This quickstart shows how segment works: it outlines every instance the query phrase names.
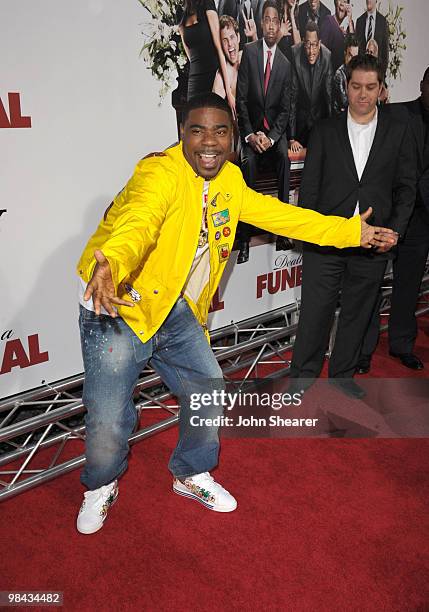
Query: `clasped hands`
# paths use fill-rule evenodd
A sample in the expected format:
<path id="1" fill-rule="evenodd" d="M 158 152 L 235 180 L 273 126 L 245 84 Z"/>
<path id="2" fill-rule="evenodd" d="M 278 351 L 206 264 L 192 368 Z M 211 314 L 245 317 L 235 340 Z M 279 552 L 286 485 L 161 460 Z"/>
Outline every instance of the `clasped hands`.
<path id="1" fill-rule="evenodd" d="M 248 139 L 248 143 L 256 153 L 263 153 L 269 149 L 273 145 L 270 139 L 262 130 L 257 132 L 249 135 Z"/>

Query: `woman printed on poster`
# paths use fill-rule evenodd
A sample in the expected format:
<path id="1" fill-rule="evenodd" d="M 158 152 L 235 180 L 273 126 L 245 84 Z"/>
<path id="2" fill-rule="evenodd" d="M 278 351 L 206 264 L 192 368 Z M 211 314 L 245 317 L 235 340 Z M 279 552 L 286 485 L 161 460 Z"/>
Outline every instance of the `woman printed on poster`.
<path id="1" fill-rule="evenodd" d="M 235 98 L 232 94 L 230 86 L 225 58 L 221 46 L 218 14 L 213 0 L 186 0 L 184 11 L 179 27 L 183 45 L 190 64 L 187 98 L 188 100 L 195 96 L 212 90 L 217 70 L 220 68 L 225 87 L 227 100 L 235 116 Z"/>

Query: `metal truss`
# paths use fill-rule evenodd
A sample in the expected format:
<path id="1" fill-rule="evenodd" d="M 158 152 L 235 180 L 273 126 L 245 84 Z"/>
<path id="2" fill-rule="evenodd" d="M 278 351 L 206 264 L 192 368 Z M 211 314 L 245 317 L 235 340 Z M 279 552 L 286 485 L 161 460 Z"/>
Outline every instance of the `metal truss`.
<path id="1" fill-rule="evenodd" d="M 84 409 L 81 396 L 84 377 L 83 374 L 0 401 L 0 501 L 39 485 L 82 466 L 85 460 L 83 453 L 70 459 L 63 459 L 75 446 L 72 442 L 85 440 Z M 270 377 L 287 376 L 290 363 L 284 356 L 284 352 L 292 348 L 299 314 L 299 302 L 228 326 L 211 333 L 212 347 L 226 379 L 232 381 L 238 379 L 241 385 L 251 378 L 261 377 L 261 366 L 266 364 L 275 365 L 275 371 Z M 178 422 L 178 407 L 159 377 L 153 370 L 145 369 L 142 373 L 135 390 L 134 401 L 142 422 L 146 411 L 157 409 L 164 418 L 151 425 L 138 428 L 130 438 L 130 444 L 134 444 L 158 432 L 173 426 Z M 429 313 L 429 269 L 423 280 L 417 314 Z M 389 314 L 391 290 L 390 283 L 392 277 L 386 276 L 381 312 Z M 332 339 L 335 332 L 334 324 Z"/>

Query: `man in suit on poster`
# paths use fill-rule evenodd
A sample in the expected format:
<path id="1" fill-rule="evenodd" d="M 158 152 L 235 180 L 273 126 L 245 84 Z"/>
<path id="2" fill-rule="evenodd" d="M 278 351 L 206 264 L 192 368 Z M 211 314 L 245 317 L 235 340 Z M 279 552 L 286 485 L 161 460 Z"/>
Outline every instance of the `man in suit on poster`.
<path id="1" fill-rule="evenodd" d="M 398 358 L 405 367 L 416 370 L 424 369 L 423 363 L 413 351 L 418 329 L 415 313 L 420 285 L 424 272 L 429 251 L 429 67 L 427 67 L 420 84 L 421 96 L 416 100 L 400 104 L 392 104 L 387 107 L 391 113 L 408 112 L 410 119 L 410 128 L 417 150 L 417 186 L 415 207 L 403 240 L 398 244 L 393 265 L 393 281 L 389 322 L 389 351 L 391 356 Z M 369 372 L 372 354 L 376 347 L 379 333 L 379 313 L 380 299 L 377 304 L 361 350 L 361 355 L 356 372 L 363 374 Z"/>
<path id="2" fill-rule="evenodd" d="M 310 138 L 300 191 L 300 205 L 320 212 L 351 217 L 372 206 L 375 224 L 382 223 L 396 231 L 399 237 L 404 234 L 415 201 L 415 152 L 407 122 L 393 119 L 389 114 L 377 109 L 377 100 L 382 86 L 383 74 L 377 59 L 371 56 L 358 56 L 351 59 L 347 67 L 349 111 L 319 123 L 314 128 Z M 366 394 L 352 379 L 359 356 L 363 338 L 372 314 L 386 266 L 390 246 L 369 252 L 320 248 L 312 244 L 304 244 L 302 297 L 299 323 L 291 367 L 291 377 L 301 379 L 295 383 L 297 388 L 305 390 L 320 373 L 341 289 L 341 308 L 335 342 L 329 363 L 329 376 L 336 387 L 351 397 L 361 398 Z"/>
<path id="3" fill-rule="evenodd" d="M 320 29 L 325 20 L 331 13 L 329 9 L 319 0 L 308 0 L 299 6 L 298 21 L 298 25 L 302 40 L 305 36 L 306 27 L 309 21 L 316 23 Z"/>
<path id="4" fill-rule="evenodd" d="M 377 0 L 366 0 L 367 11 L 358 18 L 356 24 L 356 34 L 359 41 L 360 53 L 366 53 L 367 42 L 374 38 L 378 45 L 379 53 L 378 57 L 383 71 L 383 78 L 385 78 L 387 70 L 389 57 L 389 32 L 386 18 L 380 12 L 376 10 Z"/>
<path id="5" fill-rule="evenodd" d="M 280 30 L 280 19 L 278 7 L 274 0 L 266 0 L 263 7 L 262 22 L 263 38 L 245 46 L 239 68 L 236 99 L 239 128 L 242 145 L 242 171 L 247 184 L 251 187 L 255 186 L 259 158 L 266 155 L 272 156 L 276 163 L 279 199 L 284 202 L 289 201 L 289 171 L 288 144 L 286 132 L 289 118 L 291 79 L 291 67 L 289 62 L 276 46 Z M 248 260 L 250 228 L 241 225 L 238 237 L 240 251 L 237 262 L 242 263 Z M 286 239 L 277 238 L 277 250 L 292 248 Z"/>
<path id="6" fill-rule="evenodd" d="M 306 27 L 304 41 L 298 45 L 292 47 L 293 60 L 292 65 L 292 82 L 290 124 L 291 150 L 297 154 L 302 148 L 307 146 L 308 137 L 311 129 L 316 121 L 322 118 L 330 116 L 331 112 L 332 86 L 332 75 L 331 54 L 329 50 L 321 44 L 319 29 L 315 22 L 309 22 Z"/>

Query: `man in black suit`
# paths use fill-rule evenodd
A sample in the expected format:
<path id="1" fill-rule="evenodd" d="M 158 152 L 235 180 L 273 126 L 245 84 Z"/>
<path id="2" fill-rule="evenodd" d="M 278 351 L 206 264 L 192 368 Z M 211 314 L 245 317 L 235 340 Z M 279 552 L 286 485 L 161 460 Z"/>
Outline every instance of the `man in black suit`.
<path id="1" fill-rule="evenodd" d="M 377 42 L 379 52 L 378 57 L 382 67 L 383 73 L 383 78 L 385 78 L 388 65 L 389 53 L 389 32 L 386 18 L 376 10 L 377 0 L 366 0 L 367 11 L 358 18 L 356 24 L 356 34 L 359 41 L 360 53 L 365 53 L 367 44 L 369 40 L 373 39 Z"/>
<path id="2" fill-rule="evenodd" d="M 217 11 L 219 16 L 228 15 L 234 18 L 237 22 L 239 26 L 240 42 L 240 48 L 241 50 L 246 42 L 251 42 L 262 36 L 262 12 L 263 0 L 220 0 Z"/>
<path id="3" fill-rule="evenodd" d="M 405 232 L 415 199 L 415 152 L 407 122 L 396 121 L 387 113 L 377 110 L 377 101 L 383 81 L 381 66 L 375 57 L 360 55 L 351 59 L 347 67 L 349 111 L 319 123 L 313 129 L 308 148 L 300 191 L 300 205 L 320 212 L 350 217 L 372 207 L 374 223 L 390 227 L 400 236 Z M 332 383 L 345 393 L 353 397 L 363 397 L 365 393 L 352 379 L 359 356 L 363 338 L 372 314 L 386 266 L 390 245 L 370 251 L 343 249 L 320 248 L 311 244 L 304 244 L 303 279 L 301 309 L 291 368 L 291 377 L 308 380 L 295 382 L 304 388 L 320 373 L 341 289 L 341 308 L 335 342 L 329 363 L 329 375 Z"/>
<path id="4" fill-rule="evenodd" d="M 420 84 L 421 96 L 416 100 L 400 104 L 392 104 L 387 107 L 392 114 L 402 110 L 409 113 L 410 121 L 410 128 L 417 150 L 417 186 L 415 207 L 403 240 L 398 243 L 396 250 L 396 256 L 393 262 L 393 281 L 388 331 L 390 355 L 399 359 L 404 366 L 416 370 L 424 369 L 423 363 L 413 352 L 418 329 L 415 314 L 419 290 L 429 251 L 429 66 Z M 361 355 L 356 372 L 363 374 L 369 372 L 372 353 L 376 348 L 379 332 L 379 300 L 377 304 L 361 350 Z"/>
<path id="5" fill-rule="evenodd" d="M 255 186 L 258 160 L 263 156 L 272 156 L 276 161 L 278 184 L 278 198 L 284 202 L 289 201 L 289 171 L 288 144 L 286 130 L 289 118 L 291 78 L 291 70 L 290 63 L 277 47 L 277 42 L 280 30 L 279 10 L 275 0 L 266 0 L 263 5 L 262 20 L 263 38 L 244 47 L 238 75 L 236 102 L 239 128 L 242 145 L 242 171 L 247 184 L 251 187 Z M 238 264 L 248 260 L 249 227 L 242 226 L 238 234 L 240 249 Z M 277 249 L 291 248 L 284 239 L 277 239 Z"/>
<path id="6" fill-rule="evenodd" d="M 330 11 L 320 0 L 308 0 L 299 6 L 298 21 L 298 25 L 302 39 L 304 39 L 306 27 L 309 21 L 316 23 L 320 29 L 326 17 L 332 14 Z"/>
<path id="7" fill-rule="evenodd" d="M 292 48 L 292 84 L 290 122 L 290 128 L 291 148 L 294 153 L 298 153 L 301 149 L 307 145 L 308 137 L 312 127 L 317 120 L 330 116 L 331 112 L 332 84 L 332 75 L 331 54 L 329 50 L 321 44 L 319 29 L 315 23 L 310 21 L 306 27 L 304 41 Z"/>

